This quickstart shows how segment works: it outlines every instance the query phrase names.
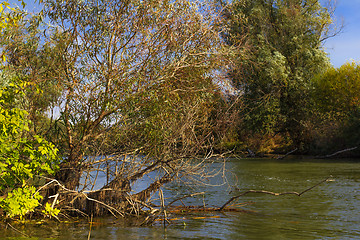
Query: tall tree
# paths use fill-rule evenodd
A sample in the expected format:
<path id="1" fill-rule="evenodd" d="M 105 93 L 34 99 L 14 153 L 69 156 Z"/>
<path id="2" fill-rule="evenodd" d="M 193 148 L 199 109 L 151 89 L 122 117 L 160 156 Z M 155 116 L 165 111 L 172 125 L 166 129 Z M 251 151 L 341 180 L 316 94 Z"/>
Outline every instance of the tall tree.
<path id="1" fill-rule="evenodd" d="M 237 0 L 226 6 L 225 15 L 227 32 L 223 35 L 229 45 L 236 43 L 237 39 L 246 36 L 247 43 L 251 46 L 251 50 L 246 60 L 238 61 L 236 67 L 229 73 L 234 86 L 238 88 L 243 95 L 246 107 L 245 122 L 248 128 L 257 132 L 274 134 L 279 133 L 290 136 L 294 145 L 298 147 L 305 141 L 304 137 L 306 136 L 307 106 L 309 102 L 309 91 L 311 87 L 311 80 L 314 74 L 320 73 L 327 69 L 329 65 L 328 58 L 322 47 L 323 41 L 331 35 L 332 13 L 329 9 L 321 6 L 320 1 L 316 0 Z"/>
<path id="2" fill-rule="evenodd" d="M 184 176 L 201 169 L 198 162 L 193 165 L 194 157 L 199 153 L 203 154 L 210 149 L 213 141 L 213 127 L 208 120 L 213 109 L 213 102 L 218 91 L 213 79 L 217 66 L 222 62 L 217 48 L 220 42 L 217 31 L 212 26 L 214 19 L 213 15 L 204 5 L 199 6 L 194 2 L 185 0 L 177 1 L 153 1 L 131 0 L 127 1 L 99 0 L 78 1 L 44 0 L 46 16 L 51 20 L 54 26 L 49 44 L 61 55 L 57 68 L 52 73 L 53 78 L 61 85 L 62 92 L 58 107 L 60 114 L 57 126 L 62 123 L 60 127 L 66 148 L 66 156 L 56 177 L 69 189 L 77 189 L 82 172 L 105 162 L 120 164 L 109 178 L 103 192 L 97 192 L 93 197 L 113 204 L 129 198 L 130 185 L 153 170 L 160 174 L 145 190 L 132 195 L 134 199 L 145 201 L 164 184 L 178 177 Z M 90 159 L 85 154 L 97 155 L 108 155 L 108 159 Z M 109 189 L 112 189 L 113 198 L 109 197 Z M 126 153 L 133 157 L 125 158 Z M 140 159 L 134 156 L 141 155 Z"/>

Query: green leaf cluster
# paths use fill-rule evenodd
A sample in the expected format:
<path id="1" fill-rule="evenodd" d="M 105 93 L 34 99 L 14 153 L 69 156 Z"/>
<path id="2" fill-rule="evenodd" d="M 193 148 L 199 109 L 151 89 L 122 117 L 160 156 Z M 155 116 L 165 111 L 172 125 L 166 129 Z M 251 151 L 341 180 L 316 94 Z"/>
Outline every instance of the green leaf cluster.
<path id="1" fill-rule="evenodd" d="M 48 142 L 40 136 L 31 136 L 28 134 L 30 121 L 26 119 L 27 112 L 17 108 L 10 109 L 6 107 L 10 100 L 14 97 L 13 95 L 18 93 L 15 86 L 11 86 L 0 89 L 0 182 L 0 193 L 1 197 L 0 206 L 10 217 L 17 216 L 23 217 L 27 213 L 31 211 L 39 205 L 40 196 L 35 192 L 35 188 L 28 183 L 31 180 L 37 175 L 49 174 L 53 174 L 56 169 L 58 163 L 57 150 L 52 143 Z"/>
<path id="2" fill-rule="evenodd" d="M 56 208 L 53 208 L 51 204 L 47 202 L 45 205 L 44 210 L 41 212 L 47 216 L 54 217 L 56 217 L 60 212 L 60 210 Z"/>
<path id="3" fill-rule="evenodd" d="M 0 199 L 0 205 L 2 209 L 6 212 L 9 217 L 14 217 L 19 216 L 21 220 L 26 214 L 34 211 L 35 208 L 40 204 L 39 202 L 43 197 L 37 192 L 35 187 L 31 186 L 22 186 L 24 187 L 14 189 L 12 192 L 8 193 L 7 197 L 3 199 Z"/>

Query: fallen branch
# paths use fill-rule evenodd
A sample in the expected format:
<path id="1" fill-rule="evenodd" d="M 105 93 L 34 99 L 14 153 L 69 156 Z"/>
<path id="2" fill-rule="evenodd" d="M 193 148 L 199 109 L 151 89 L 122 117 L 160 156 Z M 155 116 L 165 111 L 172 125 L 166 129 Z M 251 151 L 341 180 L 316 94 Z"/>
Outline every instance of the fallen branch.
<path id="1" fill-rule="evenodd" d="M 289 155 L 297 151 L 298 149 L 299 148 L 295 148 L 295 149 L 287 153 L 283 156 L 280 156 L 276 158 L 278 159 L 283 159 L 287 157 Z"/>
<path id="2" fill-rule="evenodd" d="M 174 214 L 179 214 L 196 213 L 200 213 L 215 212 L 219 211 L 219 207 L 205 207 L 202 205 L 198 205 L 200 206 L 174 206 L 169 209 L 168 212 Z M 226 209 L 226 212 L 248 212 L 247 210 L 243 210 L 238 208 L 239 207 L 225 207 L 227 208 L 223 210 L 225 211 Z M 240 203 L 239 205 L 243 206 L 251 204 L 253 204 L 253 202 L 247 202 L 245 203 Z"/>
<path id="3" fill-rule="evenodd" d="M 359 147 L 352 147 L 354 148 L 350 148 L 335 152 L 335 153 L 323 156 L 319 156 L 315 158 L 321 159 L 330 158 L 342 153 L 352 151 L 358 148 Z"/>
<path id="4" fill-rule="evenodd" d="M 299 193 L 297 192 L 286 192 L 278 193 L 262 190 L 249 190 L 238 195 L 233 197 L 227 201 L 224 205 L 219 208 L 218 211 L 221 211 L 228 205 L 232 202 L 240 197 L 245 195 L 249 193 L 259 193 L 268 194 L 276 196 L 293 194 L 294 195 L 300 196 L 304 194 L 305 192 L 309 191 L 319 185 L 327 181 L 332 181 L 329 179 L 333 176 L 329 176 L 329 177 L 314 185 L 310 187 Z"/>
<path id="5" fill-rule="evenodd" d="M 247 157 L 251 157 L 252 158 L 256 157 L 256 155 L 252 150 L 248 149 L 248 151 L 247 149 L 248 153 Z"/>

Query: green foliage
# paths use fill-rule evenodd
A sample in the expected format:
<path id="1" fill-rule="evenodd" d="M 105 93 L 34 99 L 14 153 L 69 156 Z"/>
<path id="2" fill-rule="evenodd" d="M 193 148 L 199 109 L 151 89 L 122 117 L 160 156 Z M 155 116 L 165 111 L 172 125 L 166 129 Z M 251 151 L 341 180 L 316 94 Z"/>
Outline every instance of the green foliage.
<path id="1" fill-rule="evenodd" d="M 298 147 L 307 139 L 302 138 L 306 135 L 306 122 L 310 113 L 308 112 L 310 95 L 312 84 L 311 80 L 314 74 L 321 73 L 329 66 L 328 58 L 321 47 L 322 39 L 327 37 L 329 27 L 332 22 L 331 15 L 328 9 L 321 6 L 319 0 L 295 1 L 246 0 L 237 0 L 228 5 L 228 11 L 224 38 L 229 45 L 236 45 L 241 37 L 249 46 L 248 57 L 240 59 L 229 73 L 234 86 L 243 94 L 243 102 L 245 106 L 245 117 L 243 126 L 252 131 L 266 134 L 282 133 L 284 137 L 289 134 L 294 144 Z"/>
<path id="2" fill-rule="evenodd" d="M 19 216 L 21 220 L 27 213 L 33 212 L 36 207 L 40 204 L 39 202 L 43 197 L 37 192 L 35 187 L 31 186 L 26 186 L 26 185 L 22 187 L 14 189 L 13 191 L 9 193 L 5 199 L 0 199 L 0 207 L 6 212 L 9 217 Z"/>
<path id="3" fill-rule="evenodd" d="M 60 212 L 60 210 L 56 208 L 53 208 L 50 203 L 47 202 L 45 205 L 44 210 L 41 212 L 47 216 L 52 217 L 56 217 Z"/>
<path id="4" fill-rule="evenodd" d="M 360 145 L 360 98 L 360 65 L 354 62 L 344 64 L 338 68 L 333 67 L 328 69 L 324 74 L 318 75 L 313 79 L 314 87 L 312 94 L 313 104 L 313 130 L 315 151 L 322 151 L 332 152 L 336 149 L 340 150 Z"/>
<path id="5" fill-rule="evenodd" d="M 42 38 L 46 30 L 41 13 L 33 15 L 22 13 L 22 18 L 17 21 L 16 25 L 9 26 L 1 32 L 0 39 L 0 50 L 7 60 L 3 65 L 1 69 L 0 80 L 0 87 L 5 87 L 12 83 L 22 85 L 17 89 L 24 94 L 14 101 L 8 103 L 14 107 L 26 110 L 28 114 L 27 118 L 32 121 L 31 130 L 32 134 L 44 134 L 49 127 L 49 117 L 45 112 L 55 103 L 61 94 L 61 90 L 55 82 L 54 78 L 50 76 L 50 72 L 59 67 L 58 60 L 59 56 L 49 42 L 45 42 Z"/>
<path id="6" fill-rule="evenodd" d="M 210 120 L 210 116 L 215 100 L 214 93 L 216 90 L 209 79 L 195 78 L 197 73 L 191 76 L 189 73 L 183 73 L 181 78 L 176 77 L 159 84 L 136 100 L 138 105 L 133 105 L 133 107 L 141 106 L 140 110 L 131 109 L 131 114 L 128 123 L 132 127 L 123 132 L 129 135 L 135 140 L 139 147 L 150 147 L 147 151 L 155 156 L 170 156 L 178 154 L 182 151 L 197 154 L 205 151 L 208 146 L 199 144 L 215 129 Z"/>
<path id="7" fill-rule="evenodd" d="M 1 3 L 0 4 L 0 32 L 5 29 L 16 23 L 16 21 L 20 18 L 9 18 L 6 13 L 6 11 L 7 9 L 14 12 L 16 9 L 9 6 L 11 5 L 7 2 L 5 1 Z"/>
<path id="8" fill-rule="evenodd" d="M 129 153 L 141 148 L 144 154 L 149 154 L 159 159 L 173 153 L 179 154 L 177 150 L 181 149 L 190 153 L 197 151 L 203 147 L 205 141 L 196 141 L 196 137 L 210 138 L 211 134 L 197 135 L 199 133 L 211 130 L 205 121 L 212 110 L 207 104 L 212 101 L 215 89 L 212 77 L 222 60 L 218 51 L 220 40 L 217 32 L 213 30 L 211 15 L 201 14 L 207 11 L 207 7 L 187 0 L 175 1 L 151 1 L 145 2 L 140 0 L 120 1 L 105 0 L 97 1 L 71 1 L 44 0 L 44 12 L 56 27 L 51 30 L 52 37 L 46 41 L 57 49 L 60 57 L 57 68 L 48 72 L 64 90 L 62 93 L 63 101 L 59 107 L 61 114 L 59 122 L 63 124 L 59 131 L 66 142 L 63 147 L 68 154 L 66 161 L 79 166 L 83 163 L 83 154 L 88 151 L 120 153 L 119 149 Z M 64 182 L 76 182 L 69 187 L 74 189 L 77 181 L 66 179 L 72 174 L 64 174 L 58 178 Z M 81 172 L 74 168 L 67 171 Z"/>
<path id="9" fill-rule="evenodd" d="M 317 105 L 317 109 L 323 113 L 330 113 L 335 117 L 342 115 L 343 116 L 347 116 L 358 109 L 360 105 L 360 65 L 354 62 L 343 64 L 340 68 L 330 68 L 325 73 L 314 78 L 314 89 L 313 96 L 314 100 Z"/>
<path id="10" fill-rule="evenodd" d="M 24 110 L 24 103 L 26 99 L 26 92 L 24 89 L 31 87 L 31 92 L 36 93 L 40 93 L 39 86 L 36 82 L 23 81 L 28 78 L 24 73 L 29 71 L 28 65 L 23 63 L 27 61 L 19 61 L 27 55 L 26 59 L 31 59 L 32 54 L 21 52 L 25 49 L 34 49 L 36 39 L 34 34 L 30 34 L 25 44 L 29 46 L 21 46 L 16 35 L 26 36 L 26 34 L 19 34 L 19 30 L 25 28 L 19 26 L 24 26 L 24 13 L 18 9 L 10 7 L 9 3 L 3 2 L 0 6 L 0 26 L 2 53 L 2 57 L 5 65 L 11 66 L 14 62 L 14 57 L 16 57 L 16 64 L 22 64 L 22 72 L 17 69 L 10 69 L 3 66 L 1 72 L 2 78 L 0 89 L 0 197 L 0 208 L 6 213 L 8 217 L 18 217 L 22 218 L 39 206 L 42 197 L 36 190 L 35 186 L 31 186 L 29 183 L 36 175 L 49 174 L 53 174 L 56 169 L 58 163 L 57 150 L 54 145 L 48 142 L 40 136 L 29 133 L 32 123 L 28 119 L 28 112 Z M 58 211 L 47 208 L 45 211 L 55 215 Z M 15 47 L 14 51 L 10 51 L 14 42 L 18 42 Z M 22 1 L 23 8 L 26 4 Z M 28 31 L 32 31 L 29 26 Z M 9 10 L 7 13 L 5 7 Z"/>
<path id="11" fill-rule="evenodd" d="M 17 25 L 18 21 L 22 19 L 22 13 L 24 13 L 17 8 L 11 7 L 9 2 L 5 1 L 4 1 L 0 3 L 0 33 L 1 33 L 5 30 Z M 3 53 L 1 56 L 2 57 L 2 61 L 5 62 L 6 61 L 6 57 Z M 20 0 L 23 7 L 25 6 L 24 0 Z"/>
<path id="12" fill-rule="evenodd" d="M 1 200 L 0 207 L 4 209 L 10 217 L 18 215 L 21 217 L 38 206 L 40 197 L 35 192 L 35 188 L 27 185 L 27 181 L 31 180 L 35 175 L 48 174 L 53 174 L 56 168 L 58 161 L 57 155 L 57 150 L 54 145 L 48 142 L 41 137 L 36 135 L 32 137 L 26 134 L 29 130 L 29 126 L 30 122 L 26 119 L 27 112 L 17 108 L 5 108 L 18 92 L 16 85 L 10 85 L 10 87 L 0 89 L 0 183 L 0 194 L 7 196 Z"/>

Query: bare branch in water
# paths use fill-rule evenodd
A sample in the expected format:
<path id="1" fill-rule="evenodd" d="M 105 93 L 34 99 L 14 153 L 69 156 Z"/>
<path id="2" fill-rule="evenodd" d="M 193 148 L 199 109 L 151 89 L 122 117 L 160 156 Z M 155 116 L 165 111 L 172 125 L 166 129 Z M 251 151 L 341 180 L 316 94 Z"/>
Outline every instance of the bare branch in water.
<path id="1" fill-rule="evenodd" d="M 232 202 L 240 197 L 250 193 L 257 193 L 268 194 L 276 196 L 287 195 L 291 194 L 295 195 L 300 196 L 321 184 L 328 181 L 332 181 L 330 178 L 333 176 L 329 176 L 329 177 L 314 185 L 310 187 L 299 193 L 300 192 L 286 192 L 278 193 L 262 190 L 249 190 L 231 198 L 223 205 L 217 210 L 220 211 L 221 211 L 228 205 Z"/>
<path id="2" fill-rule="evenodd" d="M 357 149 L 359 147 L 352 147 L 354 148 L 350 148 L 335 152 L 335 153 L 323 156 L 315 157 L 321 159 L 327 158 L 330 158 L 340 154 L 346 152 L 352 151 Z"/>

